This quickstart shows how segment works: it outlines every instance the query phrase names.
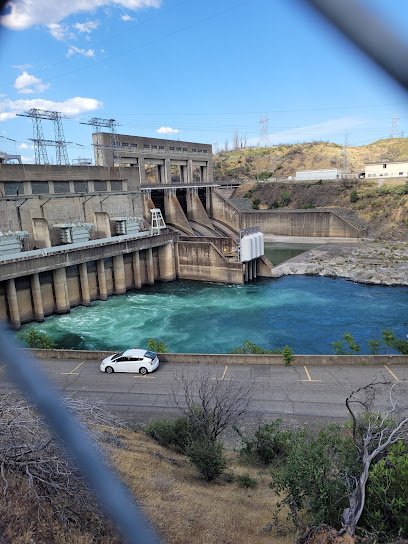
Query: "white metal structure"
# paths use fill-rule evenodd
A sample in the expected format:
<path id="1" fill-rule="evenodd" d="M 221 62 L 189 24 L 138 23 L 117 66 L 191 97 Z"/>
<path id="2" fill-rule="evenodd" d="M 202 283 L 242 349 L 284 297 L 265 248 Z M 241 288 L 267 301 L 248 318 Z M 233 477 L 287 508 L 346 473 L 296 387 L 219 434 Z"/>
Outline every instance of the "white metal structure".
<path id="1" fill-rule="evenodd" d="M 239 245 L 240 253 L 240 262 L 246 262 L 251 261 L 263 255 L 264 255 L 264 236 L 259 227 L 252 227 L 240 231 L 240 247 Z"/>
<path id="2" fill-rule="evenodd" d="M 320 170 L 309 170 L 296 172 L 296 181 L 312 181 L 337 179 L 341 178 L 342 172 L 340 169 L 322 169 Z"/>
<path id="3" fill-rule="evenodd" d="M 160 209 L 156 208 L 152 208 L 154 209 L 151 209 L 152 218 L 151 225 L 151 234 L 154 235 L 159 235 L 161 230 L 167 227 L 165 223 Z"/>

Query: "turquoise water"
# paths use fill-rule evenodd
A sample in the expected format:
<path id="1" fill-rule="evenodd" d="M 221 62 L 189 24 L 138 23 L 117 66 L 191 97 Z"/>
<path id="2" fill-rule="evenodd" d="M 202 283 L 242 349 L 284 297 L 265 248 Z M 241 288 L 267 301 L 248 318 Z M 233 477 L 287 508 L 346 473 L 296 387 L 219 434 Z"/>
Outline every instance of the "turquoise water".
<path id="1" fill-rule="evenodd" d="M 283 262 L 309 250 L 321 244 L 310 244 L 300 243 L 274 242 L 265 242 L 265 255 L 270 261 L 273 265 L 277 265 Z"/>
<path id="2" fill-rule="evenodd" d="M 148 338 L 160 339 L 166 342 L 172 352 L 225 353 L 247 339 L 265 348 L 280 348 L 288 344 L 297 353 L 333 353 L 331 342 L 339 339 L 344 332 L 351 332 L 362 345 L 362 353 L 369 353 L 365 341 L 379 336 L 380 330 L 389 327 L 404 339 L 408 331 L 408 288 L 359 285 L 344 280 L 316 277 L 290 276 L 272 280 L 260 280 L 242 286 L 182 281 L 145 286 L 141 291 L 130 291 L 126 295 L 109 298 L 106 302 L 94 301 L 89 308 L 80 307 L 74 309 L 68 315 L 48 317 L 44 323 L 33 326 L 47 333 L 60 347 L 75 349 L 119 350 L 131 347 L 146 347 Z"/>

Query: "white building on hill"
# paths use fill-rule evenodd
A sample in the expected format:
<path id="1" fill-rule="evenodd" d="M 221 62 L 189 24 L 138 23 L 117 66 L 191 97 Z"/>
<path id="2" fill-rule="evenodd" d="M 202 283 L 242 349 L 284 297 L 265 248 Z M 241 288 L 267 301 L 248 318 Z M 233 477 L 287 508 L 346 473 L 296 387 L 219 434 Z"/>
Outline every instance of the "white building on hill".
<path id="1" fill-rule="evenodd" d="M 371 178 L 390 177 L 394 178 L 403 177 L 408 177 L 408 161 L 403 161 L 399 162 L 386 162 L 366 164 L 365 167 L 365 178 Z"/>

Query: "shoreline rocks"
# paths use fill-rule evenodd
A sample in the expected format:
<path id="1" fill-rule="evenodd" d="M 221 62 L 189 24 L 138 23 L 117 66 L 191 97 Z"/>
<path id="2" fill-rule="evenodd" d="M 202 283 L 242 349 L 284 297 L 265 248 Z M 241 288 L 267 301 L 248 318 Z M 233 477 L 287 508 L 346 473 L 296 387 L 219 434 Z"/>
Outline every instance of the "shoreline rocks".
<path id="1" fill-rule="evenodd" d="M 398 242 L 370 241 L 369 240 L 343 243 L 328 243 L 308 251 L 275 267 L 272 272 L 272 277 L 280 277 L 286 275 L 310 275 L 342 278 L 359 283 L 392 286 L 408 286 L 408 242 Z"/>

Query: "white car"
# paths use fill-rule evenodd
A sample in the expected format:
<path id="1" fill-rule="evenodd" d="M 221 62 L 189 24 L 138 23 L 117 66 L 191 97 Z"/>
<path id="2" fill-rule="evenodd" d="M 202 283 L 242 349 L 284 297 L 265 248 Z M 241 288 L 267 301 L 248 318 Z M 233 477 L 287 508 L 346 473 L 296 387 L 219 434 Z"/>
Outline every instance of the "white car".
<path id="1" fill-rule="evenodd" d="M 135 348 L 127 350 L 121 353 L 117 353 L 106 358 L 102 362 L 100 366 L 100 370 L 107 373 L 120 372 L 124 372 L 139 373 L 143 375 L 154 371 L 159 365 L 159 360 L 155 352 Z"/>

